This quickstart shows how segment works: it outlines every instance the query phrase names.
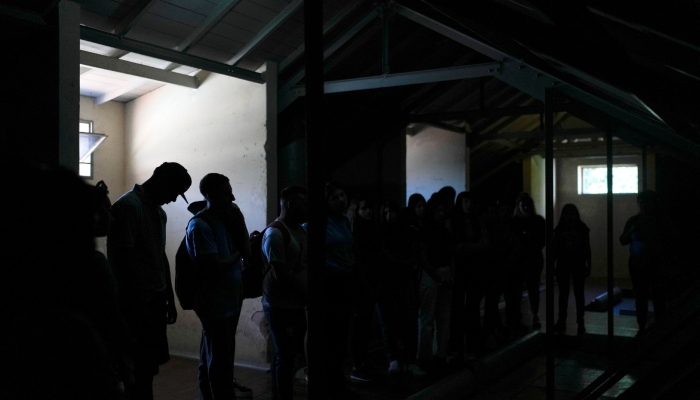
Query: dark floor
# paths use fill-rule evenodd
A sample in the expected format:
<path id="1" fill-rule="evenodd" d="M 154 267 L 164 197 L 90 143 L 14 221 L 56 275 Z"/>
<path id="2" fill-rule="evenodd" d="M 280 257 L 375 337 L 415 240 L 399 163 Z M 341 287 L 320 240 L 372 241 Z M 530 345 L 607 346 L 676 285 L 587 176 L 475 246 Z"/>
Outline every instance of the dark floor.
<path id="1" fill-rule="evenodd" d="M 607 313 L 587 312 L 585 318 L 587 334 L 576 337 L 576 327 L 571 316 L 566 334 L 559 337 L 555 361 L 555 381 L 556 399 L 569 399 L 600 375 L 610 364 L 605 352 L 609 343 L 606 338 L 607 330 Z M 473 393 L 465 397 L 471 399 L 544 399 L 546 387 L 546 358 L 543 351 L 519 365 L 508 366 L 508 370 L 489 384 L 476 387 Z M 349 382 L 349 386 L 367 400 L 383 400 L 404 399 L 438 382 L 456 370 L 447 370 L 435 373 L 423 379 L 408 379 L 390 380 L 386 373 L 386 363 L 382 349 L 375 346 L 373 351 L 375 368 L 382 378 L 378 382 L 358 384 Z M 155 400 L 193 400 L 199 398 L 196 384 L 197 360 L 174 358 L 161 367 L 161 373 L 154 379 Z M 615 307 L 614 320 L 615 346 L 625 346 L 637 332 L 636 320 L 634 316 L 634 303 L 632 299 L 623 298 Z M 253 389 L 255 399 L 271 399 L 270 384 L 270 374 L 265 370 L 236 366 L 235 374 L 239 382 Z M 606 281 L 589 279 L 586 288 L 586 298 L 588 303 L 606 290 Z M 627 376 L 604 394 L 606 398 L 614 398 L 634 383 L 634 377 Z M 298 378 L 295 382 L 295 399 L 306 399 L 306 381 Z M 540 315 L 544 320 L 546 294 L 543 290 Z M 574 314 L 573 296 L 570 297 L 569 315 Z M 630 287 L 625 281 L 617 285 L 624 288 Z M 527 308 L 526 300 L 523 307 Z"/>

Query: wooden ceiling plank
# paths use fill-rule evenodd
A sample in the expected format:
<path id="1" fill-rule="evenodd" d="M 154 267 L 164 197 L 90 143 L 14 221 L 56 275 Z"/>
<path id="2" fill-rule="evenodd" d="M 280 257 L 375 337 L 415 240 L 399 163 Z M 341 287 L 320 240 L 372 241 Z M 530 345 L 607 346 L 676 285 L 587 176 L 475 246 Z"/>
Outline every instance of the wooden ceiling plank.
<path id="1" fill-rule="evenodd" d="M 275 30 L 280 26 L 293 14 L 300 8 L 303 3 L 303 0 L 295 0 L 291 3 L 266 25 L 262 30 L 257 33 L 255 37 L 240 49 L 226 64 L 235 65 L 266 38 Z"/>
<path id="2" fill-rule="evenodd" d="M 225 0 L 220 3 L 217 6 L 177 47 L 176 50 L 184 52 L 194 43 L 200 39 L 231 10 L 238 4 L 240 0 Z"/>
<path id="3" fill-rule="evenodd" d="M 137 24 L 140 19 L 147 14 L 150 9 L 156 4 L 157 0 L 144 0 L 137 6 L 133 7 L 127 16 L 119 22 L 112 32 L 113 33 L 119 36 L 125 36 L 133 26 Z"/>

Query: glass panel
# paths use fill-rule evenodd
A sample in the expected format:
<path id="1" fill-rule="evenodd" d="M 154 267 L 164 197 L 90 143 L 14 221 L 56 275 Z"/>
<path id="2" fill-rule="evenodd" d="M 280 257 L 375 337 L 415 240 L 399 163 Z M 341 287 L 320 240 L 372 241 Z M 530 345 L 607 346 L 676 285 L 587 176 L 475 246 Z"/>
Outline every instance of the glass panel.
<path id="1" fill-rule="evenodd" d="M 603 194 L 607 193 L 607 168 L 604 166 L 597 166 L 585 167 L 581 166 L 579 176 L 579 194 Z M 613 166 L 613 193 L 638 193 L 638 166 Z"/>
<path id="2" fill-rule="evenodd" d="M 91 177 L 91 164 L 89 163 L 79 163 L 79 175 L 85 177 Z"/>
<path id="3" fill-rule="evenodd" d="M 91 133 L 91 127 L 89 122 L 80 122 L 79 125 L 79 132 Z"/>

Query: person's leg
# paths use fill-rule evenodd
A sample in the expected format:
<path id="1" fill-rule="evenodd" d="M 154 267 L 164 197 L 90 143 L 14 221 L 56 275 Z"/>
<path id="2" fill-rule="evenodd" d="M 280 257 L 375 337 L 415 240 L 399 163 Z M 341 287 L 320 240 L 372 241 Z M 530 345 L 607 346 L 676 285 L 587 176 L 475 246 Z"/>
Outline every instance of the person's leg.
<path id="1" fill-rule="evenodd" d="M 511 328 L 518 328 L 522 323 L 522 315 L 521 311 L 524 280 L 522 273 L 522 266 L 517 263 L 512 263 L 508 269 L 505 277 L 506 285 L 505 283 L 506 319 L 507 325 Z"/>
<path id="2" fill-rule="evenodd" d="M 366 365 L 372 319 L 376 302 L 376 297 L 370 282 L 360 279 L 355 282 L 355 290 L 353 290 L 353 314 L 351 330 L 351 338 L 350 342 L 353 365 L 355 369 L 363 369 Z"/>
<path id="3" fill-rule="evenodd" d="M 200 391 L 200 400 L 213 400 L 208 373 L 208 367 L 209 363 L 208 361 L 206 341 L 205 336 L 203 330 L 200 345 L 200 359 L 198 369 L 198 384 Z"/>
<path id="4" fill-rule="evenodd" d="M 419 291 L 418 331 L 418 360 L 426 362 L 433 358 L 433 346 L 435 335 L 435 316 L 438 285 L 427 272 L 421 271 Z"/>
<path id="5" fill-rule="evenodd" d="M 539 261 L 533 261 L 528 263 L 527 272 L 526 283 L 532 316 L 534 329 L 539 329 L 540 323 L 539 319 L 540 291 L 541 275 L 543 268 L 543 263 Z"/>
<path id="6" fill-rule="evenodd" d="M 275 388 L 278 400 L 291 400 L 293 397 L 293 386 L 294 366 L 295 358 L 299 340 L 303 340 L 305 320 L 305 315 L 303 310 L 285 309 L 279 309 L 264 307 L 264 311 L 269 323 L 271 335 L 275 348 L 275 358 L 274 367 L 272 370 L 273 385 Z"/>
<path id="7" fill-rule="evenodd" d="M 437 343 L 437 350 L 435 355 L 444 361 L 448 355 L 449 347 L 451 301 L 452 299 L 452 288 L 444 285 L 439 285 L 438 288 L 436 300 L 435 315 L 435 324 Z"/>
<path id="8" fill-rule="evenodd" d="M 664 280 L 659 271 L 660 271 L 661 261 L 658 259 L 652 259 L 649 261 L 650 283 L 651 297 L 653 302 L 654 310 L 654 320 L 657 322 L 664 319 L 666 315 L 666 306 L 667 296 L 664 285 Z"/>
<path id="9" fill-rule="evenodd" d="M 201 320 L 203 325 L 205 352 L 207 363 L 206 368 L 211 390 L 212 397 L 214 400 L 235 398 L 235 394 L 233 386 L 233 373 L 232 338 L 235 334 L 235 323 L 234 318 L 228 318 L 220 320 L 211 320 L 205 318 Z"/>
<path id="10" fill-rule="evenodd" d="M 398 328 L 397 323 L 397 314 L 394 301 L 395 289 L 392 289 L 390 285 L 383 285 L 378 292 L 376 307 L 376 311 L 389 364 L 390 363 L 399 359 L 397 332 Z"/>
<path id="11" fill-rule="evenodd" d="M 154 375 L 148 367 L 144 368 L 135 363 L 134 376 L 135 380 L 133 384 L 126 388 L 126 394 L 129 400 L 153 400 L 153 391 L 152 387 Z"/>
<path id="12" fill-rule="evenodd" d="M 572 271 L 572 282 L 575 299 L 576 307 L 577 318 L 577 322 L 579 326 L 583 326 L 584 322 L 585 302 L 584 285 L 585 287 L 585 267 L 582 265 L 580 265 Z"/>
<path id="13" fill-rule="evenodd" d="M 452 290 L 452 295 L 450 309 L 450 321 L 449 350 L 451 354 L 463 356 L 464 352 L 465 321 L 464 320 L 466 297 L 466 280 L 464 268 L 464 261 L 455 260 L 454 277 L 454 284 Z"/>
<path id="14" fill-rule="evenodd" d="M 561 264 L 557 265 L 556 276 L 559 291 L 558 306 L 558 318 L 557 325 L 565 326 L 566 321 L 568 314 L 568 302 L 570 290 L 571 272 L 571 268 L 567 265 Z"/>
<path id="15" fill-rule="evenodd" d="M 643 261 L 640 258 L 631 256 L 629 260 L 629 265 L 630 275 L 635 296 L 635 303 L 638 325 L 640 330 L 644 330 L 646 328 L 648 311 L 649 289 L 650 282 L 649 282 Z"/>

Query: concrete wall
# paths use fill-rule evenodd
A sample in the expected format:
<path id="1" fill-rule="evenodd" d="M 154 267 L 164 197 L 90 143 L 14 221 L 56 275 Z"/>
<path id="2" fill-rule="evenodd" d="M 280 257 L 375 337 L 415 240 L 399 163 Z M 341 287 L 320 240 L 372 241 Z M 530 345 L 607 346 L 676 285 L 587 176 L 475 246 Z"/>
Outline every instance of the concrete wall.
<path id="1" fill-rule="evenodd" d="M 465 190 L 465 163 L 466 143 L 465 135 L 443 130 L 438 128 L 427 126 L 418 133 L 406 136 L 406 200 L 412 193 L 420 193 L 427 199 L 435 192 L 445 186 L 453 186 L 458 193 Z"/>
<path id="2" fill-rule="evenodd" d="M 245 216 L 249 231 L 266 226 L 267 198 L 266 181 L 267 177 L 266 158 L 264 147 L 266 139 L 266 115 L 265 86 L 210 73 L 197 90 L 166 85 L 127 104 L 125 116 L 126 145 L 125 150 L 127 186 L 145 181 L 157 166 L 166 161 L 178 162 L 187 168 L 193 179 L 193 184 L 186 194 L 190 201 L 202 199 L 197 184 L 206 173 L 217 172 L 229 176 L 237 203 Z M 245 301 L 237 334 L 237 361 L 250 364 L 262 364 L 266 358 L 266 345 L 259 328 L 260 323 L 264 320 L 259 299 Z M 195 357 L 198 353 L 201 331 L 201 325 L 193 311 L 180 311 L 177 323 L 169 327 L 168 333 L 171 353 Z M 179 201 L 164 206 L 168 219 L 166 250 L 174 277 L 174 257 L 190 216 L 183 201 Z"/>
<path id="3" fill-rule="evenodd" d="M 587 195 L 578 195 L 578 165 L 603 165 L 607 162 L 604 158 L 559 158 L 555 160 L 555 167 L 557 186 L 555 208 L 555 227 L 558 222 L 561 210 L 566 203 L 574 203 L 579 210 L 582 219 L 591 230 L 590 234 L 592 253 L 592 277 L 607 277 L 607 194 Z M 636 194 L 614 194 L 613 199 L 613 234 L 614 276 L 616 280 L 629 280 L 629 273 L 627 264 L 629 249 L 620 245 L 618 239 L 628 218 L 637 213 Z M 641 156 L 614 156 L 613 164 L 638 164 L 641 181 Z M 650 174 L 649 188 L 654 188 L 653 174 Z"/>
<path id="4" fill-rule="evenodd" d="M 124 158 L 125 142 L 124 122 L 125 114 L 125 104 L 111 101 L 96 106 L 94 98 L 84 96 L 80 96 L 80 120 L 93 121 L 93 132 L 107 134 L 106 138 L 93 154 L 93 178 L 85 181 L 91 184 L 95 184 L 101 180 L 108 186 L 112 203 L 128 189 L 125 182 L 125 162 Z M 104 238 L 100 238 L 96 242 L 97 249 L 106 254 L 106 242 Z"/>

